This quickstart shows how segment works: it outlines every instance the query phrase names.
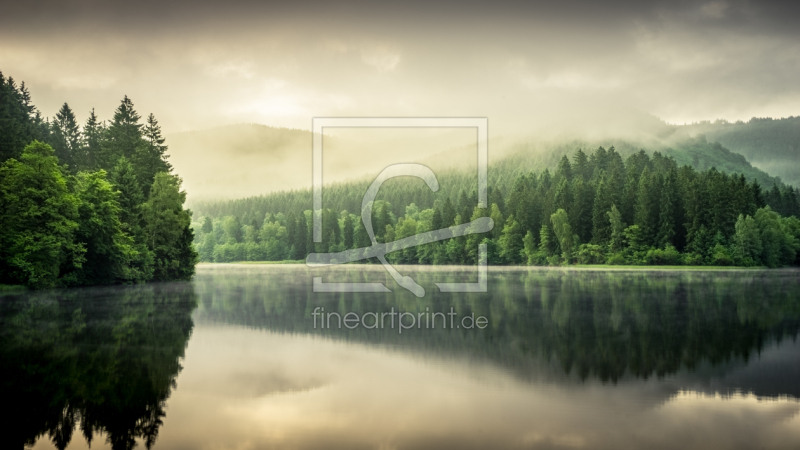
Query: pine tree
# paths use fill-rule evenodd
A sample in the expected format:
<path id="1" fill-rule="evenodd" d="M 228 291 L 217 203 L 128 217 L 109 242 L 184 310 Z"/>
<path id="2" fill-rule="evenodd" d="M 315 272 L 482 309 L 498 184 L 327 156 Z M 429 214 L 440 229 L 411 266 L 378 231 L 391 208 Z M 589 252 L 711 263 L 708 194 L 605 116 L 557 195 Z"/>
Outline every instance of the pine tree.
<path id="1" fill-rule="evenodd" d="M 148 200 L 143 206 L 143 219 L 147 246 L 154 256 L 154 268 L 153 279 L 157 281 L 165 280 L 188 279 L 194 274 L 194 269 L 197 259 L 197 255 L 193 248 L 193 233 L 191 229 L 191 211 L 183 209 L 186 193 L 180 190 L 181 179 L 175 176 L 162 172 L 156 175 Z"/>
<path id="2" fill-rule="evenodd" d="M 638 225 L 644 243 L 648 243 L 652 241 L 655 235 L 657 224 L 657 214 L 653 214 L 658 210 L 658 203 L 654 202 L 654 198 L 657 194 L 655 183 L 655 177 L 650 175 L 649 169 L 645 168 L 641 175 L 637 192 L 637 200 L 634 218 L 634 224 Z"/>
<path id="3" fill-rule="evenodd" d="M 121 207 L 120 214 L 120 220 L 122 224 L 122 229 L 131 236 L 137 237 L 141 235 L 141 206 L 144 201 L 144 196 L 143 196 L 133 167 L 126 157 L 121 157 L 113 169 L 111 175 L 111 181 L 115 188 L 119 193 L 118 201 Z"/>
<path id="4" fill-rule="evenodd" d="M 573 176 L 572 166 L 571 165 L 568 156 L 564 155 L 559 162 L 556 174 L 556 177 L 565 179 L 568 182 L 572 180 Z"/>
<path id="5" fill-rule="evenodd" d="M 66 164 L 72 173 L 76 173 L 79 167 L 78 162 L 82 159 L 80 155 L 81 149 L 80 141 L 81 137 L 80 130 L 75 116 L 69 105 L 65 102 L 57 113 L 53 122 L 53 135 L 52 137 L 56 156 L 61 164 Z"/>
<path id="6" fill-rule="evenodd" d="M 145 125 L 142 130 L 143 134 L 143 142 L 136 146 L 134 156 L 134 164 L 137 169 L 137 175 L 142 185 L 143 194 L 147 195 L 156 173 L 162 172 L 171 173 L 172 167 L 167 161 L 168 156 L 166 152 L 168 148 L 162 135 L 160 127 L 152 112 L 148 117 Z"/>
<path id="7" fill-rule="evenodd" d="M 442 229 L 444 225 L 442 224 L 444 223 L 441 212 L 440 212 L 439 208 L 435 208 L 433 213 L 431 225 L 432 225 L 432 230 L 437 230 Z"/>
<path id="8" fill-rule="evenodd" d="M 575 244 L 575 242 L 571 227 L 569 223 L 569 218 L 567 212 L 563 209 L 558 209 L 550 218 L 553 226 L 553 230 L 558 240 L 564 261 L 568 263 L 571 259 Z"/>
<path id="9" fill-rule="evenodd" d="M 622 219 L 621 213 L 613 203 L 611 210 L 607 213 L 611 227 L 611 237 L 609 245 L 609 250 L 613 253 L 622 251 L 625 225 Z"/>
<path id="10" fill-rule="evenodd" d="M 298 215 L 296 226 L 296 239 L 293 246 L 295 250 L 294 259 L 300 260 L 301 259 L 305 259 L 308 253 L 307 241 L 309 236 L 308 231 L 308 226 L 306 220 L 305 214 L 302 213 Z"/>
<path id="11" fill-rule="evenodd" d="M 592 232 L 593 224 L 592 209 L 594 201 L 594 191 L 589 183 L 584 181 L 583 177 L 575 177 L 573 184 L 573 205 L 571 209 L 573 211 L 570 216 L 572 218 L 574 230 L 581 242 L 587 243 L 592 240 Z"/>
<path id="12" fill-rule="evenodd" d="M 343 243 L 346 249 L 350 249 L 353 248 L 354 242 L 354 225 L 353 216 L 345 211 L 345 216 L 343 222 Z"/>
<path id="13" fill-rule="evenodd" d="M 500 247 L 500 256 L 510 264 L 518 264 L 522 262 L 524 246 L 523 240 L 524 236 L 523 230 L 512 214 L 506 220 L 498 243 Z"/>
<path id="14" fill-rule="evenodd" d="M 665 248 L 669 246 L 677 247 L 677 238 L 680 221 L 679 208 L 679 195 L 677 183 L 677 173 L 673 170 L 668 173 L 664 181 L 663 187 L 660 192 L 660 207 L 658 219 L 658 227 L 656 237 L 656 244 L 661 248 Z"/>
<path id="15" fill-rule="evenodd" d="M 597 189 L 597 194 L 594 201 L 592 213 L 593 221 L 592 242 L 596 244 L 603 244 L 607 243 L 611 236 L 611 231 L 607 213 L 615 203 L 613 197 L 612 192 L 613 186 L 606 178 L 606 176 L 602 176 Z"/>
<path id="16" fill-rule="evenodd" d="M 81 170 L 95 170 L 98 166 L 98 157 L 102 154 L 101 143 L 105 130 L 104 126 L 99 122 L 93 107 L 84 126 L 82 135 L 83 139 L 80 152 L 80 156 L 78 164 Z"/>
<path id="17" fill-rule="evenodd" d="M 555 246 L 553 242 L 551 234 L 551 230 L 549 226 L 544 223 L 540 229 L 539 250 L 547 256 L 552 256 L 555 252 Z"/>
<path id="18" fill-rule="evenodd" d="M 134 161 L 134 156 L 138 147 L 143 144 L 142 126 L 139 122 L 141 118 L 135 110 L 131 100 L 126 95 L 117 109 L 101 143 L 101 151 L 97 159 L 98 167 L 108 170 L 123 156 L 130 161 Z M 142 192 L 146 191 L 144 187 L 147 180 L 139 179 Z"/>
<path id="19" fill-rule="evenodd" d="M 572 171 L 574 176 L 582 178 L 584 182 L 588 182 L 591 177 L 591 169 L 589 163 L 588 158 L 586 154 L 582 149 L 578 149 L 575 154 L 573 158 Z"/>
<path id="20" fill-rule="evenodd" d="M 455 218 L 457 214 L 455 209 L 449 197 L 446 197 L 442 210 L 441 214 L 442 218 L 442 227 L 449 227 L 454 225 Z"/>
<path id="21" fill-rule="evenodd" d="M 34 139 L 46 140 L 37 131 L 37 127 L 34 118 L 38 116 L 38 112 L 30 103 L 30 96 L 24 84 L 19 89 L 11 76 L 6 79 L 0 71 L 0 163 L 10 158 L 19 158 L 26 145 Z"/>
<path id="22" fill-rule="evenodd" d="M 213 233 L 214 229 L 213 228 L 213 223 L 210 217 L 206 216 L 204 220 L 204 222 L 202 226 L 201 231 L 205 234 Z"/>

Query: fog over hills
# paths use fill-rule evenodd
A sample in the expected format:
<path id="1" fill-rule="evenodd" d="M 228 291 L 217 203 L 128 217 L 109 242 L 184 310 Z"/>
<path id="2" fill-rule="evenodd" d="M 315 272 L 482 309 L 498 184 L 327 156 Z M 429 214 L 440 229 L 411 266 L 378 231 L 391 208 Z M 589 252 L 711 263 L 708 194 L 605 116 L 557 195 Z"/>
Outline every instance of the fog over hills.
<path id="1" fill-rule="evenodd" d="M 741 121 L 731 122 L 720 120 L 713 122 L 703 122 L 680 127 L 688 133 L 695 135 L 704 134 L 709 141 L 716 141 L 733 151 L 742 154 L 755 166 L 774 175 L 781 177 L 783 181 L 796 186 L 800 186 L 800 116 L 777 119 L 767 118 L 753 118 L 746 122 Z"/>
<path id="2" fill-rule="evenodd" d="M 754 143 L 740 137 L 742 125 L 723 126 L 710 124 L 671 125 L 651 115 L 629 111 L 615 111 L 601 116 L 596 113 L 575 114 L 573 124 L 555 119 L 545 125 L 530 124 L 529 131 L 510 135 L 494 135 L 490 124 L 490 168 L 505 172 L 500 178 L 510 182 L 520 173 L 554 167 L 563 155 L 570 155 L 580 148 L 587 150 L 613 146 L 625 157 L 642 149 L 649 153 L 656 151 L 701 170 L 713 167 L 728 173 L 742 173 L 768 187 L 778 181 L 770 175 L 779 174 L 785 181 L 796 184 L 800 179 L 800 169 L 792 161 L 798 157 L 791 152 L 765 152 L 764 148 L 784 148 L 785 133 L 778 135 L 762 132 Z M 312 133 L 306 130 L 279 128 L 256 124 L 240 124 L 167 135 L 171 162 L 183 179 L 191 201 L 211 201 L 256 196 L 278 191 L 310 189 L 312 176 Z M 421 162 L 435 170 L 456 169 L 475 170 L 477 162 L 475 154 L 477 136 L 474 129 L 387 129 L 342 128 L 326 130 L 323 140 L 323 174 L 325 184 L 371 178 L 387 165 L 404 162 Z"/>

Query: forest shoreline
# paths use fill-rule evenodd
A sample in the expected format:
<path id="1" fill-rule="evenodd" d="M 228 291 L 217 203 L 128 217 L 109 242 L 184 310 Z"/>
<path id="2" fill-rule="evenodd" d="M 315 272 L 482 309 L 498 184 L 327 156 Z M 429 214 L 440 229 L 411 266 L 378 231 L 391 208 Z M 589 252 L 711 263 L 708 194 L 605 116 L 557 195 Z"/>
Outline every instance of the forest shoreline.
<path id="1" fill-rule="evenodd" d="M 712 266 L 694 265 L 690 266 L 670 265 L 621 265 L 599 264 L 553 265 L 546 266 L 527 265 L 487 265 L 495 271 L 499 268 L 510 271 L 524 269 L 528 270 L 535 269 L 590 270 L 598 270 L 607 271 L 611 270 L 624 271 L 744 271 L 753 272 L 757 271 L 772 272 L 779 270 L 787 270 L 800 271 L 799 267 L 789 265 L 775 268 L 770 268 L 766 266 Z M 302 260 L 285 260 L 281 261 L 242 261 L 220 262 L 199 262 L 196 267 L 207 266 L 234 265 L 302 265 L 306 262 Z M 414 268 L 472 268 L 476 265 L 441 265 L 419 264 L 393 264 L 393 267 Z M 338 265 L 357 265 L 380 266 L 380 264 L 365 264 L 356 262 L 354 263 L 344 263 Z"/>

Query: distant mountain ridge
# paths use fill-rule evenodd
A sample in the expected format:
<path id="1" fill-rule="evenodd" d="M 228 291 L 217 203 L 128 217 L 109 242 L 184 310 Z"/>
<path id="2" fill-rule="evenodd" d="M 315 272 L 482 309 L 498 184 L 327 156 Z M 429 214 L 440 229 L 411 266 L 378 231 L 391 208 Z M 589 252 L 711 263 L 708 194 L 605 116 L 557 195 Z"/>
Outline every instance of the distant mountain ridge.
<path id="1" fill-rule="evenodd" d="M 790 135 L 785 133 L 776 136 L 788 136 L 788 147 L 769 141 L 769 134 L 761 134 L 759 140 L 734 139 L 738 136 L 753 137 L 742 125 L 712 123 L 681 126 L 670 125 L 658 120 L 650 120 L 641 132 L 624 138 L 614 137 L 588 139 L 572 138 L 556 138 L 548 141 L 505 137 L 490 140 L 490 170 L 494 173 L 493 180 L 505 191 L 520 174 L 544 168 L 554 169 L 563 155 L 570 155 L 578 148 L 590 151 L 599 147 L 614 147 L 624 157 L 643 149 L 650 154 L 656 151 L 675 159 L 679 165 L 690 165 L 699 171 L 715 167 L 722 172 L 743 174 L 749 179 L 756 179 L 766 189 L 781 181 L 772 175 L 778 174 L 785 182 L 800 181 L 800 165 L 789 162 L 793 156 Z M 310 190 L 312 133 L 305 130 L 278 128 L 255 124 L 238 124 L 203 130 L 185 132 L 169 135 L 170 161 L 182 175 L 190 200 L 203 202 L 268 195 L 274 192 L 297 190 Z M 325 183 L 361 179 L 386 165 L 370 165 L 366 156 L 392 152 L 402 155 L 396 148 L 411 145 L 419 147 L 420 142 L 391 143 L 386 146 L 372 146 L 349 139 L 325 136 L 326 149 L 353 150 L 357 156 L 341 161 L 334 167 L 340 176 L 336 178 L 327 177 Z M 475 160 L 464 157 L 470 146 L 457 140 L 450 146 L 446 145 L 446 136 L 440 136 L 418 152 L 413 161 L 427 164 L 435 170 L 474 167 Z M 760 155 L 761 164 L 751 164 L 750 158 L 714 140 L 718 136 L 747 149 L 746 142 L 758 142 L 773 149 L 785 148 L 783 152 L 774 151 L 780 163 L 770 164 Z M 768 173 L 762 168 L 766 166 L 774 167 Z M 748 154 L 759 155 L 757 151 L 747 150 Z M 331 171 L 326 164 L 326 177 Z"/>
<path id="2" fill-rule="evenodd" d="M 796 186 L 800 186 L 800 116 L 777 119 L 769 118 L 753 118 L 746 122 L 741 121 L 733 122 L 722 120 L 702 122 L 678 127 L 685 133 L 694 136 L 704 135 L 707 140 L 712 142 L 716 141 L 732 151 L 741 154 L 756 167 L 761 169 L 781 178 L 783 182 Z"/>

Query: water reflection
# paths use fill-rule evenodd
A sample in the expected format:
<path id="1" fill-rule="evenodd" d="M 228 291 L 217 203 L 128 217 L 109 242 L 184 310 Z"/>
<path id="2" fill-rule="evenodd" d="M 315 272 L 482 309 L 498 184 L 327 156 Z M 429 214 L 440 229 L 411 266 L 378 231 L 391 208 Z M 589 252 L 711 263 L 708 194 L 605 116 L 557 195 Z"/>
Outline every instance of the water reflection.
<path id="1" fill-rule="evenodd" d="M 191 313 L 196 305 L 192 284 L 155 284 L 146 286 L 83 289 L 14 294 L 0 296 L 0 393 L 6 413 L 0 433 L 4 441 L 19 446 L 33 444 L 44 435 L 59 449 L 67 448 L 78 429 L 89 444 L 100 434 L 113 449 L 130 449 L 139 441 L 149 448 L 153 445 L 163 424 L 166 401 L 175 386 L 175 380 L 181 368 L 179 363 L 193 328 Z"/>
<path id="2" fill-rule="evenodd" d="M 630 271 L 542 269 L 522 270 L 496 270 L 490 273 L 489 293 L 443 294 L 429 288 L 427 297 L 419 299 L 399 288 L 392 294 L 358 293 L 312 293 L 310 279 L 320 273 L 303 268 L 206 266 L 196 283 L 201 305 L 195 317 L 199 320 L 250 326 L 283 332 L 306 333 L 375 344 L 386 344 L 442 356 L 458 355 L 489 360 L 504 367 L 524 379 L 585 380 L 589 377 L 612 383 L 628 378 L 644 379 L 691 372 L 699 379 L 716 378 L 715 388 L 724 392 L 744 389 L 762 396 L 789 395 L 800 398 L 800 363 L 792 364 L 794 354 L 785 357 L 779 370 L 769 370 L 769 382 L 753 376 L 740 376 L 734 384 L 718 383 L 721 376 L 745 365 L 768 345 L 796 338 L 800 325 L 800 273 L 796 270 L 774 271 Z M 484 330 L 415 329 L 400 335 L 396 329 L 315 328 L 311 313 L 318 305 L 339 313 L 386 312 L 392 310 L 418 312 L 455 310 L 461 317 L 473 314 L 489 317 L 489 326 Z M 380 267 L 351 266 L 325 272 L 325 277 L 338 281 L 384 281 L 393 285 Z M 406 266 L 402 271 L 411 274 L 425 286 L 433 286 L 433 282 L 468 280 L 474 270 L 456 271 Z"/>
<path id="3" fill-rule="evenodd" d="M 80 431 L 95 448 L 104 445 L 127 449 L 137 443 L 158 448 L 403 448 L 797 448 L 800 443 L 800 282 L 799 271 L 669 272 L 542 269 L 490 271 L 488 294 L 438 294 L 433 282 L 475 281 L 475 269 L 403 268 L 429 291 L 423 300 L 401 289 L 391 294 L 313 294 L 310 278 L 321 274 L 301 266 L 202 265 L 193 284 L 173 284 L 19 294 L 0 298 L 2 394 L 15 418 L 2 424 L 4 437 L 41 448 L 82 448 L 84 440 L 71 435 Z M 475 314 L 489 318 L 487 329 L 380 329 L 314 328 L 311 313 L 319 306 L 336 312 L 447 311 L 452 307 L 460 316 Z M 349 266 L 323 271 L 325 281 L 383 281 L 393 284 L 381 267 Z"/>

